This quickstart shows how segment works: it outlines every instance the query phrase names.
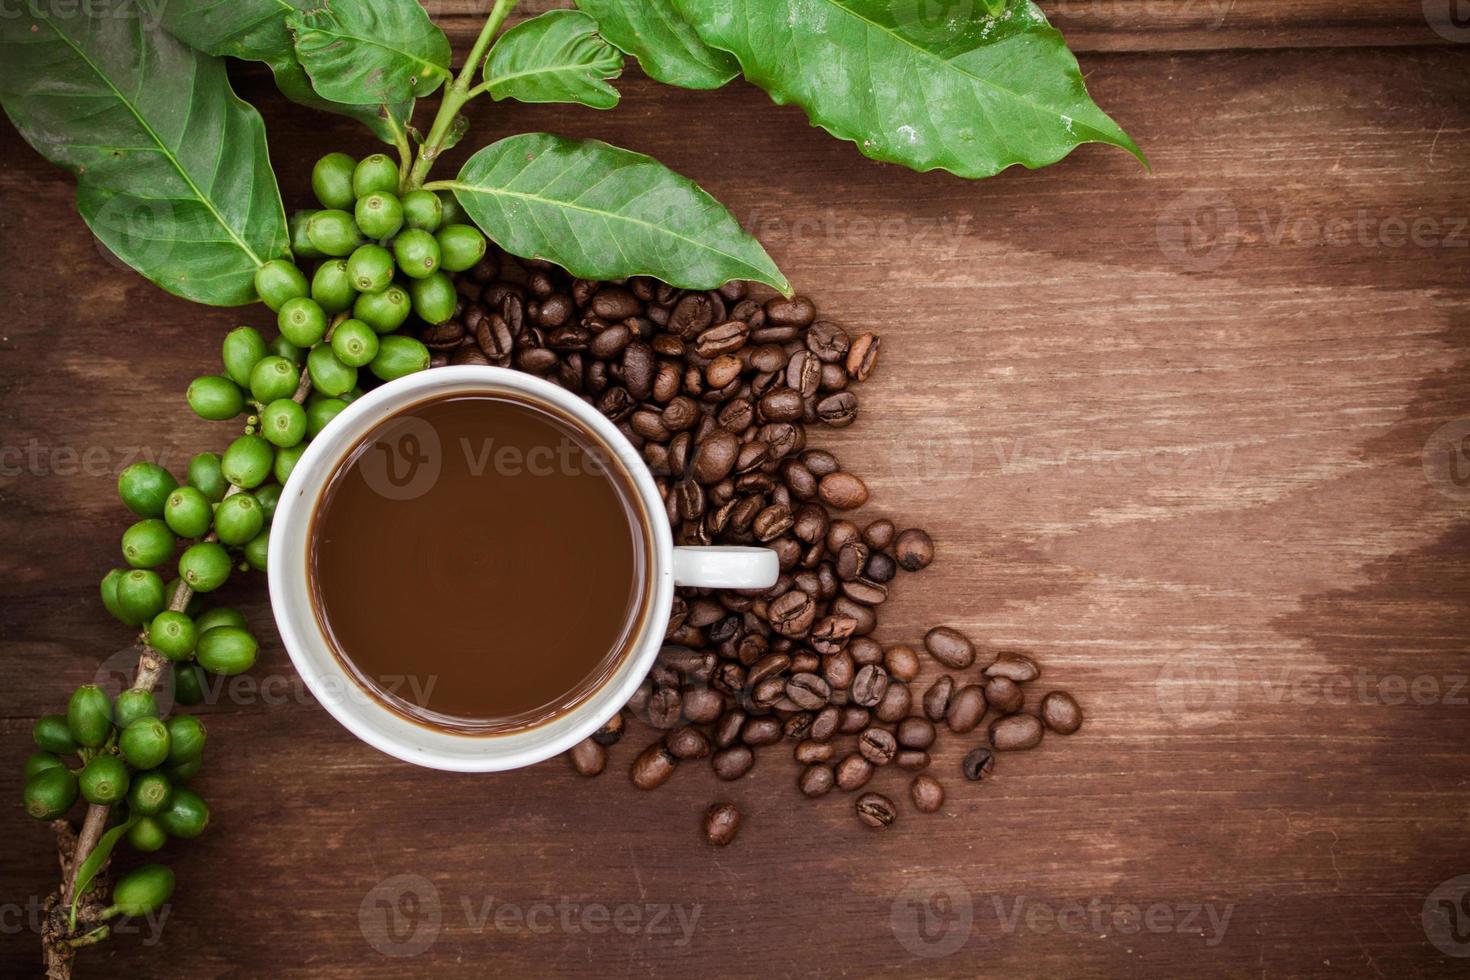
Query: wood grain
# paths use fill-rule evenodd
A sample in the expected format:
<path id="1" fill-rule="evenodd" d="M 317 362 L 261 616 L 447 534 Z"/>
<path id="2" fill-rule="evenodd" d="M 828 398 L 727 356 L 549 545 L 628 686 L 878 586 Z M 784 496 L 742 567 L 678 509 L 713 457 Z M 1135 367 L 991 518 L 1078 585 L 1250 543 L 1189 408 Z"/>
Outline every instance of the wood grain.
<path id="1" fill-rule="evenodd" d="M 478 138 L 542 127 L 648 151 L 701 182 L 762 238 L 793 282 L 833 318 L 884 335 L 884 354 L 853 427 L 823 438 L 874 490 L 868 511 L 932 529 L 941 557 L 885 606 L 880 638 L 911 642 L 941 621 L 1042 661 L 1040 689 L 1072 689 L 1089 714 L 1082 733 L 1003 760 L 992 783 L 966 784 L 956 770 L 967 740 L 951 738 L 934 765 L 950 796 L 941 815 L 904 813 L 886 836 L 862 830 L 842 794 L 812 803 L 794 793 L 795 765 L 773 752 L 733 786 L 692 765 L 653 795 L 635 791 L 622 773 L 649 733 L 633 732 L 600 780 L 580 780 L 560 761 L 496 777 L 455 776 L 401 766 L 357 742 L 308 700 L 273 635 L 256 672 L 207 710 L 212 758 L 197 783 L 215 810 L 208 835 L 167 852 L 181 885 L 156 943 L 146 928 L 85 954 L 83 975 L 347 977 L 531 976 L 1450 975 L 1462 966 L 1428 941 L 1420 914 L 1435 887 L 1470 870 L 1464 843 L 1470 739 L 1470 493 L 1451 467 L 1470 408 L 1470 64 L 1461 45 L 1396 48 L 1395 12 L 1242 2 L 1237 9 L 1332 34 L 1353 17 L 1356 48 L 1100 53 L 1083 58 L 1093 93 L 1150 154 L 1152 173 L 1119 152 L 1087 146 L 1056 167 L 973 183 L 870 163 L 743 85 L 699 95 L 626 79 L 616 112 L 501 106 L 477 108 Z M 0 534 L 1 798 L 16 800 L 30 723 L 127 644 L 94 594 L 127 519 L 112 490 L 115 473 L 140 450 L 176 465 L 224 440 L 223 428 L 189 418 L 181 394 L 228 328 L 260 312 L 205 310 L 171 298 L 107 260 L 70 209 L 71 185 L 7 132 L 0 175 L 0 276 L 9 311 L 0 333 Z M 49 832 L 12 805 L 3 814 L 0 974 L 33 972 L 35 942 L 22 913 L 55 879 Z M 328 148 L 367 149 L 351 127 L 282 105 L 255 71 L 241 72 L 242 91 L 264 107 L 284 188 L 304 188 L 310 161 Z M 717 853 L 697 839 L 698 814 L 719 797 L 738 802 L 747 819 L 737 844 Z M 264 588 L 239 584 L 227 593 L 269 637 Z M 874 788 L 904 794 L 899 772 L 881 772 Z"/>

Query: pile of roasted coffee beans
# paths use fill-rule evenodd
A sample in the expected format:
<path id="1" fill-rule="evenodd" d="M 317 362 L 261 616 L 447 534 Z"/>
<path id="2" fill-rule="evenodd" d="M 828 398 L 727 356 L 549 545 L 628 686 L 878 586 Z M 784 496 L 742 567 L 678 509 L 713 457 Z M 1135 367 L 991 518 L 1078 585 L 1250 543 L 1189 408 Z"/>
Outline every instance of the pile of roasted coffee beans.
<path id="1" fill-rule="evenodd" d="M 821 319 L 809 298 L 758 298 L 741 282 L 708 292 L 681 291 L 647 278 L 608 283 L 574 279 L 550 264 L 515 260 L 493 249 L 456 282 L 460 301 L 454 317 L 419 331 L 434 364 L 496 364 L 538 374 L 578 394 L 609 417 L 641 453 L 655 477 L 677 544 L 761 544 L 778 552 L 782 574 L 774 588 L 758 591 L 680 589 L 659 658 L 626 710 L 567 754 L 577 773 L 599 775 L 632 715 L 661 733 L 631 763 L 631 779 L 640 789 L 658 788 L 682 765 L 705 759 L 720 780 L 737 780 L 751 770 L 757 753 L 787 743 L 800 767 L 797 788 L 807 797 L 860 790 L 884 766 L 913 773 L 908 791 L 915 811 L 935 812 L 944 805 L 945 786 L 927 770 L 941 728 L 976 743 L 960 765 L 965 779 L 982 780 L 993 772 L 996 752 L 1033 748 L 1047 729 L 1067 735 L 1081 727 L 1081 710 L 1069 693 L 1052 691 L 1028 714 L 1023 686 L 1039 677 L 1039 666 L 1024 654 L 978 650 L 960 631 L 940 625 L 923 637 L 923 652 L 944 671 L 921 691 L 916 686 L 924 658 L 912 646 L 875 641 L 879 610 L 900 573 L 920 571 L 934 559 L 931 535 L 881 518 L 861 526 L 842 516 L 868 501 L 867 486 L 828 451 L 808 445 L 809 426 L 850 426 L 859 412 L 852 384 L 867 379 L 878 361 L 880 338 Z M 712 845 L 730 844 L 742 822 L 735 805 L 720 801 L 703 814 L 703 834 Z M 862 824 L 879 830 L 895 823 L 900 807 L 883 793 L 863 792 L 853 807 Z M 993 718 L 984 734 L 972 735 L 988 716 Z"/>

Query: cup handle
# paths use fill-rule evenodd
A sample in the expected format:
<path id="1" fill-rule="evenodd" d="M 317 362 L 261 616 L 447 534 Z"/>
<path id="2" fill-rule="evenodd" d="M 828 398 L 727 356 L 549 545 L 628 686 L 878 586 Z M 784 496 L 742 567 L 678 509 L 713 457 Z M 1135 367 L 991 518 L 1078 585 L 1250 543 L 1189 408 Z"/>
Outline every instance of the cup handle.
<path id="1" fill-rule="evenodd" d="M 682 546 L 674 548 L 672 569 L 675 585 L 702 588 L 761 589 L 774 585 L 779 575 L 779 560 L 776 552 L 768 548 L 732 546 Z"/>

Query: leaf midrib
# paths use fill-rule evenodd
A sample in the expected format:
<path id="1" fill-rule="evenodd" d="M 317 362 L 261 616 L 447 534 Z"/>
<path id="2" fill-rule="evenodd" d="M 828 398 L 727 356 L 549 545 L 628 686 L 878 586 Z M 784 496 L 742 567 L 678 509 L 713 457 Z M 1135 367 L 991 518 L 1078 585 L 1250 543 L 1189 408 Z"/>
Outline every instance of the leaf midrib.
<path id="1" fill-rule="evenodd" d="M 88 56 L 86 52 L 48 18 L 39 17 L 94 73 L 113 93 L 119 103 L 126 107 L 141 127 L 154 142 L 159 150 L 170 162 L 194 195 L 235 243 L 258 267 L 265 263 L 246 241 L 242 239 L 215 206 L 212 200 L 204 194 L 173 151 L 152 126 L 137 110 L 132 103 L 117 87 L 106 73 Z"/>
<path id="2" fill-rule="evenodd" d="M 358 34 L 345 33 L 341 30 L 333 30 L 317 25 L 308 25 L 306 29 L 340 40 L 360 42 L 401 56 L 436 73 L 445 79 L 452 78 L 452 71 L 413 52 L 401 49 L 377 39 Z"/>

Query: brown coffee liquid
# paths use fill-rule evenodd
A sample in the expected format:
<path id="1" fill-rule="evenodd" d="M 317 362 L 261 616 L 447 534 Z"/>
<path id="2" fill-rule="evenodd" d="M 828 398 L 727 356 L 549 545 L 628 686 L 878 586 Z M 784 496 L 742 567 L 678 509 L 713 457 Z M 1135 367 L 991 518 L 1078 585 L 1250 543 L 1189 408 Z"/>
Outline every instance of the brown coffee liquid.
<path id="1" fill-rule="evenodd" d="M 313 516 L 309 557 L 315 612 L 339 657 L 357 678 L 394 709 L 424 723 L 464 731 L 492 732 L 527 727 L 561 712 L 589 695 L 629 651 L 649 592 L 647 537 L 636 492 L 609 450 L 575 422 L 538 405 L 503 396 L 452 396 L 421 402 L 386 421 L 361 441 L 337 468 Z"/>

